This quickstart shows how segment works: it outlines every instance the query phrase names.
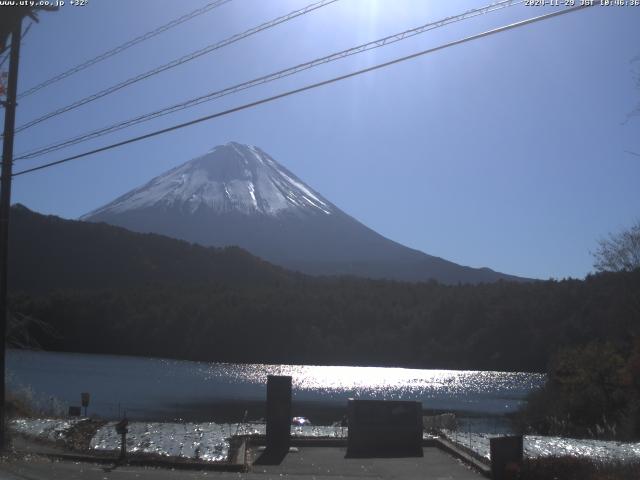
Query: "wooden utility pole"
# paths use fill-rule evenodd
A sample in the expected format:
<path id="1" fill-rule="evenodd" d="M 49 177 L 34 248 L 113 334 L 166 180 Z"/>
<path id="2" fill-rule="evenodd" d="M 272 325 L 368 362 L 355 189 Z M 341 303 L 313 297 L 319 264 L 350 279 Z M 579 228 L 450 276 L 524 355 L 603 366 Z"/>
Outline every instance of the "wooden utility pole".
<path id="1" fill-rule="evenodd" d="M 10 34 L 11 38 L 9 73 L 6 94 L 6 99 L 3 103 L 5 108 L 4 132 L 0 184 L 0 452 L 6 448 L 6 376 L 6 336 L 8 315 L 7 294 L 8 262 L 9 257 L 8 250 L 11 194 L 15 117 L 17 102 L 17 92 L 20 46 L 22 38 L 22 20 L 27 16 L 37 23 L 36 11 L 58 11 L 58 6 L 46 6 L 30 7 L 21 5 L 17 6 L 0 8 L 0 46 L 4 49 Z"/>
<path id="2" fill-rule="evenodd" d="M 19 55 L 22 31 L 22 16 L 16 17 L 11 30 L 11 42 L 9 70 L 6 99 L 4 103 L 5 109 L 4 131 L 2 161 L 2 168 L 0 182 L 0 450 L 5 450 L 6 444 L 5 372 L 6 336 L 8 314 L 7 295 L 8 250 L 12 171 L 15 117 L 17 92 Z"/>

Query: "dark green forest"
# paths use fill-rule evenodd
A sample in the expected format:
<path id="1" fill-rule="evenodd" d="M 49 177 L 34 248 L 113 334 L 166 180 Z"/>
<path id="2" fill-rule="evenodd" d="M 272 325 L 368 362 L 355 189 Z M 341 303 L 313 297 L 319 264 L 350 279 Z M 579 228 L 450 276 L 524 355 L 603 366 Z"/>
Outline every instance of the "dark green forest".
<path id="1" fill-rule="evenodd" d="M 11 309 L 14 314 L 47 323 L 30 323 L 29 336 L 44 348 L 52 350 L 170 357 L 199 360 L 244 362 L 372 365 L 529 371 L 545 371 L 556 351 L 597 341 L 608 342 L 621 352 L 631 352 L 640 323 L 636 304 L 640 290 L 640 271 L 603 273 L 576 280 L 446 286 L 434 282 L 407 283 L 349 278 L 315 278 L 285 271 L 260 260 L 239 249 L 204 248 L 155 235 L 138 234 L 102 224 L 92 224 L 36 214 L 23 207 L 14 207 L 12 220 Z"/>
<path id="2" fill-rule="evenodd" d="M 500 283 L 474 286 L 447 287 L 436 284 L 408 284 L 347 278 L 314 280 L 305 278 L 276 285 L 232 286 L 222 283 L 189 286 L 169 284 L 123 289 L 79 290 L 56 291 L 41 295 L 13 294 L 11 305 L 13 311 L 32 316 L 53 326 L 56 335 L 35 331 L 31 335 L 46 349 L 56 350 L 173 357 L 197 360 L 249 362 L 373 365 L 529 371 L 545 371 L 551 355 L 561 347 L 584 344 L 595 339 L 608 340 L 623 349 L 630 348 L 631 332 L 636 333 L 639 322 L 625 303 L 624 289 L 630 284 L 640 289 L 640 271 L 629 274 L 603 274 L 581 281 L 541 282 L 525 284 Z"/>

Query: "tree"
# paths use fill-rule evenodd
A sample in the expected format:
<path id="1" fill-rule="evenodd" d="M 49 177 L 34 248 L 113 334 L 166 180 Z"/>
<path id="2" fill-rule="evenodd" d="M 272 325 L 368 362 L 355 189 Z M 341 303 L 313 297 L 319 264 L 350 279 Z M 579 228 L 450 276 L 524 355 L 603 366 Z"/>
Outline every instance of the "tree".
<path id="1" fill-rule="evenodd" d="M 614 234 L 610 234 L 608 238 L 600 240 L 598 250 L 593 254 L 595 259 L 594 266 L 598 272 L 613 271 L 632 271 L 640 267 L 640 220 L 628 229 L 627 229 Z"/>
<path id="2" fill-rule="evenodd" d="M 533 392 L 523 413 L 525 425 L 532 427 L 535 431 L 548 435 L 580 436 L 609 438 L 614 437 L 635 438 L 635 416 L 637 412 L 635 392 L 629 388 L 631 372 L 627 366 L 627 360 L 622 352 L 610 343 L 591 343 L 583 346 L 565 348 L 557 352 L 550 364 L 547 383 L 542 389 Z"/>

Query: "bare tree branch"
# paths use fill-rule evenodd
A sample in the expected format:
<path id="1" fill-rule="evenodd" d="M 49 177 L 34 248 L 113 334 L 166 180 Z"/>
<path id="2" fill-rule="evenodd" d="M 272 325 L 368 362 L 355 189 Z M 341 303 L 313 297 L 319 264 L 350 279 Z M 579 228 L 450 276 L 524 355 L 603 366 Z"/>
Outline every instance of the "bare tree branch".
<path id="1" fill-rule="evenodd" d="M 31 331 L 35 328 L 40 330 L 46 335 L 55 338 L 58 336 L 54 329 L 47 323 L 27 315 L 15 312 L 9 312 L 9 321 L 7 327 L 7 335 L 6 339 L 8 346 L 18 348 L 41 349 L 41 346 L 33 336 Z"/>
<path id="2" fill-rule="evenodd" d="M 599 247 L 593 255 L 595 260 L 594 267 L 598 272 L 609 271 L 631 271 L 640 268 L 640 220 L 630 228 L 614 234 L 610 234 L 608 238 L 599 241 Z"/>

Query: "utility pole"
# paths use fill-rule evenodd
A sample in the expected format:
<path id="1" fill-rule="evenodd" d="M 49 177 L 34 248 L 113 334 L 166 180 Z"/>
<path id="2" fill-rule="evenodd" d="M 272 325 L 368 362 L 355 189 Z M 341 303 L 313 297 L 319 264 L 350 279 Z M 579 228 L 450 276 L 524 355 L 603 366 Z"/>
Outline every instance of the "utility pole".
<path id="1" fill-rule="evenodd" d="M 0 25 L 0 46 L 4 47 L 10 34 L 11 39 L 9 71 L 6 98 L 4 102 L 5 114 L 2 159 L 0 182 L 0 452 L 5 451 L 7 438 L 6 431 L 6 358 L 6 338 L 8 314 L 7 295 L 9 226 L 10 220 L 11 187 L 12 175 L 15 117 L 17 102 L 17 89 L 20 46 L 22 38 L 22 22 L 25 17 L 29 17 L 35 22 L 39 22 L 35 11 L 58 11 L 58 6 L 46 6 L 30 7 L 21 5 L 1 8 Z"/>
<path id="2" fill-rule="evenodd" d="M 22 16 L 17 16 L 11 30 L 11 43 L 9 72 L 5 105 L 4 136 L 3 140 L 2 167 L 0 182 L 0 451 L 4 450 L 6 446 L 5 370 L 6 334 L 8 314 L 7 295 L 8 250 L 12 171 L 15 117 L 16 108 L 18 73 L 19 55 L 22 31 Z"/>

